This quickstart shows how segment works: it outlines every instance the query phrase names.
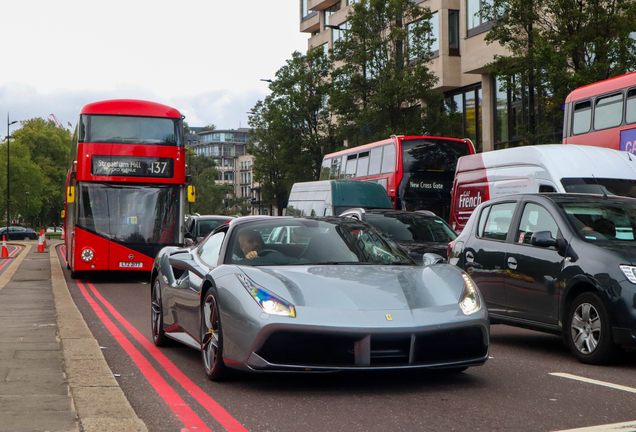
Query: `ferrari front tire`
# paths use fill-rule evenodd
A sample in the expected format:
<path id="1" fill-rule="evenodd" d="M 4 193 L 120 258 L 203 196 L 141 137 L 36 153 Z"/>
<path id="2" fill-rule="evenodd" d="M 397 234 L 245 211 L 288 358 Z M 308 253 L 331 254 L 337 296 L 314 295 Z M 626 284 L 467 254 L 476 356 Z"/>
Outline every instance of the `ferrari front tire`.
<path id="1" fill-rule="evenodd" d="M 212 291 L 208 291 L 204 299 L 202 308 L 201 345 L 202 358 L 206 375 L 211 381 L 221 381 L 227 377 L 229 373 L 228 367 L 224 364 L 222 355 L 223 347 L 223 342 L 222 331 L 219 313 L 218 304 Z"/>
<path id="2" fill-rule="evenodd" d="M 159 347 L 163 347 L 169 345 L 168 339 L 164 332 L 163 325 L 161 289 L 159 278 L 157 277 L 154 281 L 152 286 L 151 303 L 151 317 L 152 339 L 154 344 Z"/>

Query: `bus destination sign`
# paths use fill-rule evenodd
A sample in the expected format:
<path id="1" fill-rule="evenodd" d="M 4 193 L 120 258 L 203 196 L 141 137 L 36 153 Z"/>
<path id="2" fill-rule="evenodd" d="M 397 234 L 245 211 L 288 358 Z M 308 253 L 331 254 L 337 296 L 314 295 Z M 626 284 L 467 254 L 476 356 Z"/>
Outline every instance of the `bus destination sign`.
<path id="1" fill-rule="evenodd" d="M 95 176 L 115 176 L 172 178 L 174 175 L 174 160 L 171 158 L 147 157 L 124 156 L 114 155 L 105 155 L 103 156 L 92 156 L 91 163 L 91 173 Z"/>

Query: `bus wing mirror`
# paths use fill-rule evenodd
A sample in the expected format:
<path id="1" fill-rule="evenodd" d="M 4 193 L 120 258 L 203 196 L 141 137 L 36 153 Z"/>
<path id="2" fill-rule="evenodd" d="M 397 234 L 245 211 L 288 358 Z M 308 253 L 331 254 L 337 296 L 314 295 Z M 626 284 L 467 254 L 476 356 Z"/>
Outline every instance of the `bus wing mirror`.
<path id="1" fill-rule="evenodd" d="M 75 187 L 73 186 L 69 186 L 67 189 L 67 202 L 70 203 L 74 203 L 75 199 Z"/>
<path id="2" fill-rule="evenodd" d="M 64 220 L 65 216 L 65 210 L 62 210 L 61 213 L 61 218 L 63 218 Z"/>
<path id="3" fill-rule="evenodd" d="M 189 187 L 188 185 L 188 202 L 195 202 L 196 196 L 195 186 L 190 185 Z"/>

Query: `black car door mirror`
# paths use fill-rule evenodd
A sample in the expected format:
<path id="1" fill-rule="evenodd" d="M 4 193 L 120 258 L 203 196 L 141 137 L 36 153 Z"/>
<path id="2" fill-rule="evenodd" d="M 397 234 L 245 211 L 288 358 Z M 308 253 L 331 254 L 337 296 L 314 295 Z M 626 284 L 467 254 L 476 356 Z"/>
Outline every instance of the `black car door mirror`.
<path id="1" fill-rule="evenodd" d="M 544 247 L 549 247 L 554 246 L 555 248 L 558 244 L 556 239 L 552 237 L 551 231 L 540 231 L 534 233 L 531 238 L 531 244 L 535 246 Z"/>

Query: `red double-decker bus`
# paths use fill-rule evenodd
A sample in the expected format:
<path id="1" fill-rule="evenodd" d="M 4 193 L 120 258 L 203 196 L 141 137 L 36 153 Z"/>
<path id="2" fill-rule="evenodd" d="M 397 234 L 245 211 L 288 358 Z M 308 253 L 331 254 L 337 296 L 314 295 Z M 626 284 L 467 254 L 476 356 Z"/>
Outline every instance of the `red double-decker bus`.
<path id="1" fill-rule="evenodd" d="M 66 257 L 72 277 L 77 277 L 79 272 L 105 270 L 133 270 L 150 271 L 157 252 L 166 245 L 178 245 L 183 243 L 182 225 L 186 195 L 185 151 L 183 137 L 183 117 L 176 109 L 153 102 L 121 99 L 91 103 L 82 108 L 74 135 L 71 153 L 71 164 L 67 177 L 67 193 L 65 213 Z"/>
<path id="2" fill-rule="evenodd" d="M 346 179 L 377 182 L 384 186 L 394 204 L 396 209 L 412 211 L 419 210 L 430 210 L 448 221 L 450 211 L 451 193 L 458 157 L 476 153 L 473 144 L 468 140 L 438 137 L 416 136 L 392 136 L 391 138 L 326 155 L 322 164 L 321 180 Z"/>
<path id="3" fill-rule="evenodd" d="M 566 98 L 564 119 L 563 144 L 577 144 L 603 147 L 630 152 L 636 155 L 636 72 L 626 74 L 591 84 L 573 90 Z"/>

